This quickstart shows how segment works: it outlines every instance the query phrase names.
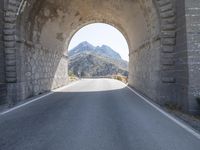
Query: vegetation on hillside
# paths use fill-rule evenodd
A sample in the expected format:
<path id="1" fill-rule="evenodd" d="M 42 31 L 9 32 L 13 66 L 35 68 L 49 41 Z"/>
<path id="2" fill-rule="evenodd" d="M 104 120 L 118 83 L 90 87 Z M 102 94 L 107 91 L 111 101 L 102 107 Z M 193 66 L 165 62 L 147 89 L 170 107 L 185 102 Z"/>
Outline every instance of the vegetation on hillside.
<path id="1" fill-rule="evenodd" d="M 69 68 L 70 76 L 74 76 L 82 78 L 97 78 L 102 77 L 113 78 L 124 82 L 127 83 L 128 73 L 128 62 L 124 61 L 118 53 L 113 50 L 109 47 L 105 45 L 101 47 L 95 47 L 88 43 L 88 42 L 84 42 L 79 44 L 79 45 L 69 52 L 69 57 L 70 59 L 69 64 Z"/>

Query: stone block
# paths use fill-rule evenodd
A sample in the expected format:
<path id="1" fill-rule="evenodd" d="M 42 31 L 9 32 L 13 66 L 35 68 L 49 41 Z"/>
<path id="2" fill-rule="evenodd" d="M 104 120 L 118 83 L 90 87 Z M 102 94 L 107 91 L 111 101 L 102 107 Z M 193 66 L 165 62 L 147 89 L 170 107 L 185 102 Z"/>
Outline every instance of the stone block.
<path id="1" fill-rule="evenodd" d="M 163 38 L 162 40 L 162 44 L 165 45 L 171 45 L 172 46 L 176 44 L 176 39 L 174 38 Z"/>
<path id="2" fill-rule="evenodd" d="M 162 77 L 162 82 L 165 83 L 176 83 L 176 79 L 173 77 Z"/>

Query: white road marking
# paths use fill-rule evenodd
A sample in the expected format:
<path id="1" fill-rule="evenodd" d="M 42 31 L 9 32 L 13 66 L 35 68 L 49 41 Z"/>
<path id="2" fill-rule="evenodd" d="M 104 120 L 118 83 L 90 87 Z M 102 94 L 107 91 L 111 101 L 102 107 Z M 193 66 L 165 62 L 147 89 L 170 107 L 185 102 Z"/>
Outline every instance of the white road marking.
<path id="1" fill-rule="evenodd" d="M 198 139 L 200 140 L 200 134 L 198 133 L 193 129 L 189 126 L 180 121 L 171 115 L 160 108 L 148 100 L 143 96 L 131 88 L 132 87 L 127 86 L 129 90 L 130 90 L 135 94 L 144 100 L 144 101 L 157 110 L 165 116 L 171 120 L 184 129 L 193 135 Z"/>
<path id="2" fill-rule="evenodd" d="M 31 100 L 22 104 L 17 106 L 5 111 L 0 113 L 0 115 L 4 115 L 15 110 L 16 110 L 29 104 L 42 99 L 43 98 L 51 95 L 55 93 L 56 92 L 61 91 L 72 86 L 73 86 L 73 85 L 78 83 L 78 81 L 74 82 L 70 84 L 60 88 L 53 90 L 50 92 L 46 94 L 33 99 L 34 100 Z"/>

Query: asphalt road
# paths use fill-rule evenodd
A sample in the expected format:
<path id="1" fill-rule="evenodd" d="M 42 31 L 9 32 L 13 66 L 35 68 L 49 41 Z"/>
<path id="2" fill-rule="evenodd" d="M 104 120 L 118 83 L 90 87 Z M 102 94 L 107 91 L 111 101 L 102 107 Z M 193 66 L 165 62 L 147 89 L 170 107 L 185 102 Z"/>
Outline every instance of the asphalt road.
<path id="1" fill-rule="evenodd" d="M 67 88 L 29 104 L 0 116 L 0 150 L 200 150 L 200 140 L 168 118 L 139 97 L 130 90 L 123 84 L 118 81 L 106 79 L 96 79 L 94 80 L 82 80 L 75 84 Z"/>

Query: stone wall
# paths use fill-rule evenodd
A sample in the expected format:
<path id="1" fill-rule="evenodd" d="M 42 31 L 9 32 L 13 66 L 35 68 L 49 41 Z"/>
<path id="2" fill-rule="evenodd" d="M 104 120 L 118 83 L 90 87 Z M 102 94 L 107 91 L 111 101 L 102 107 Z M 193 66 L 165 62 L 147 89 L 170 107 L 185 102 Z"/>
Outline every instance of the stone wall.
<path id="1" fill-rule="evenodd" d="M 4 52 L 3 39 L 3 35 L 4 19 L 4 0 L 1 0 L 0 3 L 0 104 L 5 102 L 6 95 L 6 91 L 5 76 L 5 71 L 4 56 Z"/>
<path id="2" fill-rule="evenodd" d="M 183 110 L 188 110 L 188 93 L 187 95 L 188 87 L 188 75 L 187 56 L 187 46 L 186 27 L 185 8 L 185 2 L 183 1 L 175 1 L 177 2 L 176 6 L 177 14 L 176 12 L 177 17 L 176 24 L 177 24 L 176 35 L 176 42 L 175 55 L 176 73 L 176 90 L 177 100 L 179 104 L 179 106 L 181 106 L 185 109 Z"/>
<path id="3" fill-rule="evenodd" d="M 200 97 L 200 1 L 198 0 L 185 0 L 185 8 L 186 24 L 187 44 L 187 53 L 188 73 L 188 97 L 189 111 L 192 112 L 197 112 L 200 108 L 196 101 L 196 97 Z"/>
<path id="4" fill-rule="evenodd" d="M 34 14 L 40 10 L 40 5 L 44 1 L 36 1 L 39 2 L 35 5 L 35 0 L 30 1 L 30 2 L 18 0 L 7 0 L 4 27 L 4 47 L 6 63 L 5 67 L 6 72 L 7 96 L 7 103 L 12 106 L 19 101 L 23 100 L 28 98 L 51 90 L 66 85 L 68 82 L 68 65 L 67 58 L 64 56 L 63 49 L 62 50 L 57 47 L 45 47 L 43 43 L 38 41 L 38 37 L 40 34 L 37 35 L 38 30 L 38 26 L 37 21 L 35 22 Z M 48 38 L 44 40 L 48 42 Z M 53 29 L 48 32 L 51 33 Z"/>
<path id="5" fill-rule="evenodd" d="M 3 42 L 3 29 L 4 23 L 3 25 L 4 20 L 3 15 L 4 17 L 4 1 L 2 0 L 0 2 L 0 83 L 4 83 L 5 78 L 4 77 L 5 74 L 4 69 L 5 65 L 4 67 L 4 57 Z"/>
<path id="6" fill-rule="evenodd" d="M 18 81 L 16 85 L 17 89 L 17 94 L 15 103 L 18 101 L 40 94 L 65 85 L 68 83 L 68 62 L 66 57 L 64 57 L 63 53 L 59 51 L 47 49 L 39 44 L 35 44 L 30 42 L 26 42 L 18 40 L 17 42 L 17 46 L 21 48 L 17 50 L 17 57 L 21 57 L 17 61 L 17 72 L 18 76 L 17 81 Z"/>
<path id="7" fill-rule="evenodd" d="M 159 12 L 160 16 L 161 22 L 160 20 L 161 29 L 160 33 L 161 43 L 160 63 L 161 71 L 160 73 L 161 79 L 159 86 L 160 98 L 162 104 L 169 103 L 177 104 L 175 86 L 176 82 L 175 69 L 175 60 L 174 51 L 176 43 L 176 12 L 175 5 L 173 0 L 158 0 L 159 9 L 160 13 Z"/>
<path id="8" fill-rule="evenodd" d="M 68 61 L 67 59 L 60 50 L 46 48 L 39 44 L 38 44 L 31 42 L 17 40 L 17 47 L 21 47 L 17 51 L 17 55 L 18 59 L 19 57 L 21 58 L 17 60 L 17 74 L 18 74 L 16 86 L 17 88 L 17 95 L 15 99 L 17 101 L 13 102 L 15 103 L 18 101 L 22 100 L 41 94 L 52 90 L 66 85 L 68 82 Z M 10 99 L 12 98 L 7 98 Z"/>
<path id="9" fill-rule="evenodd" d="M 160 76 L 160 50 L 160 40 L 157 40 L 152 43 L 147 43 L 138 49 L 134 51 L 135 52 L 130 55 L 130 60 L 129 65 L 131 65 L 131 67 L 129 70 L 129 85 L 135 88 L 142 93 L 146 95 L 156 101 L 159 102 L 160 98 L 159 88 L 160 80 L 159 76 Z"/>
<path id="10" fill-rule="evenodd" d="M 157 15 L 154 8 L 148 11 L 152 13 L 150 19 L 151 24 L 147 25 L 151 27 L 151 35 L 150 39 L 144 42 L 140 47 L 136 49 L 131 53 L 130 58 L 130 69 L 129 84 L 135 88 L 142 93 L 146 95 L 162 105 L 168 102 L 177 103 L 176 98 L 175 85 L 176 81 L 174 73 L 175 73 L 174 51 L 176 34 L 176 27 L 175 23 L 176 19 L 175 12 L 175 7 L 173 2 L 169 0 L 156 0 L 155 4 L 157 8 Z M 158 21 L 158 17 L 155 16 L 158 15 L 159 17 L 159 26 L 154 22 Z M 158 29 L 156 30 L 152 29 Z"/>

